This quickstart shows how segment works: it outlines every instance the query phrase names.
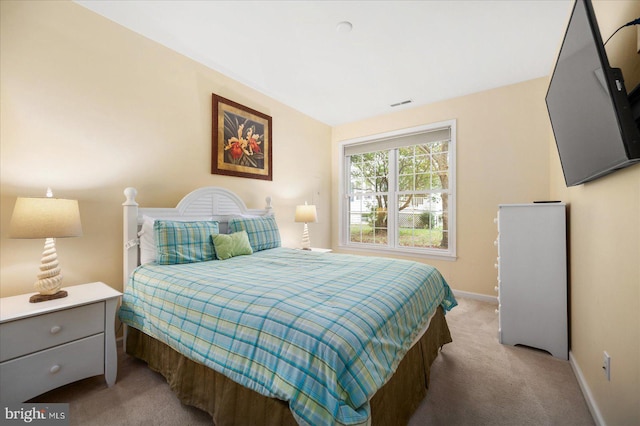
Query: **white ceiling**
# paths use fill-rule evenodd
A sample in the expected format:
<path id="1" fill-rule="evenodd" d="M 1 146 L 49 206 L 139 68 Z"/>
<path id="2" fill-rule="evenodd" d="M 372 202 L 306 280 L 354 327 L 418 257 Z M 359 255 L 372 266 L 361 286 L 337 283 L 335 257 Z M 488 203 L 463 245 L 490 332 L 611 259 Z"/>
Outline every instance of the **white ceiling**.
<path id="1" fill-rule="evenodd" d="M 335 1 L 108 1 L 76 0 L 79 4 L 329 125 L 336 125 L 548 75 L 555 61 L 572 6 L 573 0 Z M 337 31 L 337 23 L 350 21 L 354 28 L 348 34 Z M 406 100 L 413 103 L 393 108 L 389 105 Z"/>

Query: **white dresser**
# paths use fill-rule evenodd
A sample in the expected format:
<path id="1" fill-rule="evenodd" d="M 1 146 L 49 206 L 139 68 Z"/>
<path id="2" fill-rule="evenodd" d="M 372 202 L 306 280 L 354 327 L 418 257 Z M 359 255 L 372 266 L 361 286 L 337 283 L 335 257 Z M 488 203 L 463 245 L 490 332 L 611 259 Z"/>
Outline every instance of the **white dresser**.
<path id="1" fill-rule="evenodd" d="M 500 205 L 496 220 L 498 227 L 498 238 L 496 242 L 498 249 L 498 258 L 495 266 L 498 270 L 499 330 L 498 335 L 501 343 L 512 345 L 523 345 L 547 351 L 557 358 L 568 359 L 568 324 L 566 238 L 566 205 L 562 203 L 522 204 Z"/>
<path id="2" fill-rule="evenodd" d="M 68 297 L 36 303 L 29 303 L 30 294 L 0 298 L 0 401 L 5 404 L 20 403 L 55 388 L 84 378 L 104 374 L 108 387 L 115 383 L 117 371 L 117 359 L 114 324 L 116 307 L 121 293 L 101 282 L 67 287 Z"/>

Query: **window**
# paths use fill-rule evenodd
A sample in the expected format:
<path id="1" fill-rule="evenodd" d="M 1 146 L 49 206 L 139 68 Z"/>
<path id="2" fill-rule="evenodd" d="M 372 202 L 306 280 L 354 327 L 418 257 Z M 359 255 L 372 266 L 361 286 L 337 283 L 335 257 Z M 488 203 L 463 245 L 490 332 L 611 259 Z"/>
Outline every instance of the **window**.
<path id="1" fill-rule="evenodd" d="M 397 253 L 403 252 L 412 254 L 452 258 L 455 254 L 455 120 L 342 142 L 340 146 L 342 165 L 341 169 L 340 238 L 341 246 L 351 249 Z"/>

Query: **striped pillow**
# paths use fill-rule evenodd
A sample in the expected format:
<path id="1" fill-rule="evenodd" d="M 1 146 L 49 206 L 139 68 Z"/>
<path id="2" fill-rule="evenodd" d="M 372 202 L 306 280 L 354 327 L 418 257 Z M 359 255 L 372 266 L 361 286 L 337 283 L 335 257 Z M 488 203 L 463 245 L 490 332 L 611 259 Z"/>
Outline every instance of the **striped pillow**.
<path id="1" fill-rule="evenodd" d="M 211 234 L 217 234 L 219 230 L 219 223 L 216 221 L 200 221 L 188 222 L 164 220 L 155 220 L 153 227 L 156 240 L 157 255 L 156 256 L 156 263 L 165 265 L 189 263 L 211 260 L 215 259 L 214 247 L 211 238 Z"/>
<path id="2" fill-rule="evenodd" d="M 278 227 L 274 216 L 266 216 L 264 217 L 240 218 L 233 218 L 229 220 L 229 232 L 235 232 L 246 231 L 248 236 L 249 241 L 254 252 L 279 247 L 281 244 L 281 240 Z"/>

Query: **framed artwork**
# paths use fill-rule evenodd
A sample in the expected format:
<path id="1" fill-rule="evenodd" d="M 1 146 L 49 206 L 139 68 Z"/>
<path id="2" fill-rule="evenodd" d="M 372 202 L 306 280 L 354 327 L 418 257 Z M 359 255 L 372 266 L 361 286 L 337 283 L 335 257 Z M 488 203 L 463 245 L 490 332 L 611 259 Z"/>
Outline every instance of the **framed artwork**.
<path id="1" fill-rule="evenodd" d="M 272 121 L 271 117 L 225 98 L 213 94 L 212 165 L 212 174 L 217 174 L 267 180 L 272 181 Z"/>

